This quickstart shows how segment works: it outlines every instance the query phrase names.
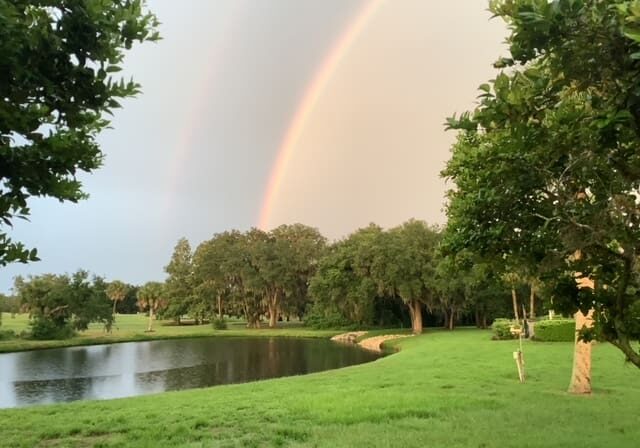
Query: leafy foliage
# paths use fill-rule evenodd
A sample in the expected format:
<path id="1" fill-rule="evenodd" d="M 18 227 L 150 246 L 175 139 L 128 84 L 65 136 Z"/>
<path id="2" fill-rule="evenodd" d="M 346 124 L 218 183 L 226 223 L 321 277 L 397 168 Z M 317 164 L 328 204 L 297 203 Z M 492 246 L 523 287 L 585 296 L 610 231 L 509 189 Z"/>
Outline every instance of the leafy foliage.
<path id="1" fill-rule="evenodd" d="M 190 244 L 186 238 L 181 238 L 176 245 L 170 262 L 165 268 L 168 277 L 165 283 L 166 289 L 167 305 L 162 312 L 163 317 L 171 318 L 179 322 L 181 317 L 191 310 L 192 315 L 199 315 L 195 306 L 194 282 L 193 277 L 192 254 Z"/>
<path id="2" fill-rule="evenodd" d="M 491 326 L 491 329 L 493 333 L 493 339 L 500 340 L 504 340 L 513 339 L 516 337 L 511 332 L 511 327 L 517 328 L 519 324 L 515 321 L 510 319 L 499 318 L 501 319 L 495 319 Z"/>
<path id="3" fill-rule="evenodd" d="M 449 192 L 448 216 L 450 229 L 446 244 L 452 252 L 467 249 L 484 257 L 502 260 L 531 271 L 538 271 L 553 292 L 551 299 L 559 306 L 585 312 L 594 306 L 597 334 L 620 348 L 633 363 L 640 367 L 640 353 L 634 341 L 640 337 L 637 328 L 638 291 L 637 259 L 640 248 L 640 209 L 637 201 L 640 184 L 640 93 L 637 86 L 640 79 L 639 40 L 636 33 L 640 17 L 639 2 L 633 1 L 577 0 L 573 1 L 493 0 L 490 9 L 506 21 L 512 31 L 508 40 L 510 57 L 501 59 L 496 67 L 509 67 L 480 88 L 480 104 L 474 111 L 448 121 L 450 127 L 460 131 L 444 175 L 455 182 L 456 187 Z M 595 289 L 579 289 L 575 274 L 595 280 Z"/>
<path id="4" fill-rule="evenodd" d="M 203 242 L 195 251 L 193 265 L 195 291 L 203 303 L 217 304 L 219 319 L 221 319 L 223 303 L 228 314 L 244 316 L 250 326 L 259 327 L 260 318 L 265 314 L 269 314 L 269 327 L 274 327 L 282 314 L 302 316 L 307 305 L 307 290 L 310 278 L 314 273 L 325 245 L 325 239 L 316 229 L 300 224 L 280 226 L 268 233 L 255 228 L 243 233 L 235 231 L 218 234 L 208 241 Z"/>
<path id="5" fill-rule="evenodd" d="M 121 68 L 125 50 L 130 49 L 134 43 L 159 39 L 155 15 L 144 11 L 144 0 L 84 1 L 0 1 L 0 140 L 0 266 L 14 261 L 25 262 L 38 260 L 36 250 L 26 248 L 22 243 L 11 240 L 5 229 L 17 218 L 25 219 L 29 216 L 28 199 L 34 196 L 48 196 L 63 201 L 76 202 L 86 197 L 77 176 L 80 172 L 90 172 L 101 166 L 103 155 L 96 140 L 98 133 L 110 125 L 104 116 L 120 106 L 119 100 L 139 94 L 140 86 L 132 81 L 114 78 Z"/>
<path id="6" fill-rule="evenodd" d="M 32 337 L 39 339 L 56 339 L 70 337 L 75 331 L 87 329 L 90 322 L 102 322 L 107 329 L 111 327 L 113 320 L 110 304 L 106 292 L 107 285 L 102 278 L 98 277 L 89 278 L 89 274 L 85 271 L 79 271 L 70 276 L 48 274 L 26 278 L 17 277 L 14 288 L 23 308 L 29 312 L 32 322 Z"/>
<path id="7" fill-rule="evenodd" d="M 571 319 L 555 319 L 553 320 L 546 320 L 540 321 L 535 324 L 535 339 L 540 341 L 549 342 L 573 342 L 575 338 L 575 321 Z"/>

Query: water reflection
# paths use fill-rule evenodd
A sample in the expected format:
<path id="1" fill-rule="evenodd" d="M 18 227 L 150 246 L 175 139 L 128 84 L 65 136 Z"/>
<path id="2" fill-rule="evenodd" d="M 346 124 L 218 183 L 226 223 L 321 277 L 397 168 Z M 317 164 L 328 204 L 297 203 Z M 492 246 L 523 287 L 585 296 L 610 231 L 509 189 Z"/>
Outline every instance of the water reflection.
<path id="1" fill-rule="evenodd" d="M 102 399 L 123 397 L 175 390 L 251 381 L 268 378 L 302 374 L 337 368 L 374 360 L 379 356 L 352 346 L 336 344 L 326 340 L 273 338 L 202 338 L 143 342 L 44 350 L 0 355 L 0 407 L 16 407 L 34 404 L 62 402 L 86 399 Z"/>

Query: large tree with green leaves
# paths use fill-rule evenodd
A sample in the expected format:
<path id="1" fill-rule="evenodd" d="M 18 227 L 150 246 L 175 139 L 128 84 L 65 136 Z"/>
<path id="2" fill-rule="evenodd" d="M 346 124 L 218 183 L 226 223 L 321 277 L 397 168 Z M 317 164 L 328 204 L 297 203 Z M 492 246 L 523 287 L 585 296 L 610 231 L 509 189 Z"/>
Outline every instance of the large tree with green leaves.
<path id="1" fill-rule="evenodd" d="M 227 303 L 230 312 L 232 306 L 228 302 L 241 286 L 240 278 L 242 262 L 240 254 L 240 243 L 243 236 L 237 231 L 228 231 L 214 235 L 210 240 L 205 241 L 198 246 L 193 257 L 194 291 L 201 302 L 215 302 L 215 308 L 219 319 L 223 318 L 225 303 Z"/>
<path id="2" fill-rule="evenodd" d="M 86 271 L 79 271 L 71 275 L 60 275 L 46 274 L 27 278 L 17 277 L 14 285 L 14 289 L 23 309 L 29 312 L 32 329 L 32 336 L 37 339 L 45 339 L 70 337 L 73 331 L 80 330 L 86 330 L 90 322 L 101 322 L 109 330 L 113 321 L 109 300 L 106 293 L 107 285 L 101 277 L 90 278 Z"/>
<path id="3" fill-rule="evenodd" d="M 377 254 L 375 266 L 380 268 L 374 270 L 380 289 L 394 296 L 399 296 L 407 306 L 410 312 L 413 333 L 418 334 L 422 333 L 423 327 L 422 308 L 433 303 L 436 298 L 436 252 L 440 239 L 440 231 L 436 227 L 431 227 L 422 221 L 410 220 L 402 225 L 392 229 L 380 241 L 380 250 Z"/>
<path id="4" fill-rule="evenodd" d="M 201 317 L 202 311 L 198 305 L 194 290 L 194 277 L 191 246 L 186 238 L 181 238 L 176 245 L 169 264 L 165 267 L 165 271 L 168 275 L 165 284 L 165 288 L 167 301 L 167 305 L 163 311 L 163 316 L 171 318 L 180 324 L 180 320 L 183 315 L 189 313 L 197 320 Z"/>
<path id="5" fill-rule="evenodd" d="M 101 165 L 103 156 L 96 139 L 99 132 L 110 125 L 105 116 L 120 106 L 119 100 L 136 95 L 140 89 L 139 84 L 114 77 L 121 69 L 125 50 L 131 48 L 134 43 L 158 39 L 158 22 L 154 15 L 145 10 L 144 0 L 115 0 L 111 1 L 71 0 L 52 1 L 38 0 L 0 0 L 0 132 L 0 266 L 15 261 L 25 262 L 37 260 L 37 252 L 9 238 L 6 229 L 17 218 L 29 217 L 28 199 L 34 196 L 52 197 L 62 201 L 77 201 L 86 197 L 77 178 L 78 172 L 92 172 Z"/>
<path id="6" fill-rule="evenodd" d="M 450 191 L 448 246 L 459 249 L 468 248 L 481 254 L 518 260 L 525 268 L 546 266 L 546 275 L 556 283 L 554 302 L 585 313 L 593 306 L 596 334 L 619 348 L 633 364 L 640 367 L 640 348 L 636 342 L 640 336 L 640 279 L 637 274 L 640 245 L 640 152 L 640 2 L 619 0 L 495 0 L 490 3 L 492 12 L 506 21 L 511 31 L 508 41 L 510 55 L 497 61 L 498 68 L 508 67 L 489 83 L 481 86 L 480 104 L 474 111 L 449 119 L 449 125 L 460 131 L 451 160 L 443 174 L 455 182 L 456 188 Z M 574 278 L 577 272 L 596 281 L 594 289 L 579 289 Z M 582 337 L 589 340 L 594 332 L 583 332 Z"/>
<path id="7" fill-rule="evenodd" d="M 308 288 L 311 277 L 315 274 L 319 260 L 325 248 L 326 240 L 317 229 L 297 223 L 290 225 L 282 225 L 272 230 L 270 234 L 273 239 L 274 258 L 269 264 L 275 272 L 280 272 L 280 278 L 276 280 L 279 284 L 279 292 L 269 300 L 270 320 L 270 326 L 274 327 L 279 315 L 284 311 L 288 314 L 303 315 L 306 308 L 308 299 Z"/>
<path id="8" fill-rule="evenodd" d="M 319 261 L 317 271 L 310 283 L 310 293 L 314 300 L 316 308 L 320 308 L 323 313 L 327 314 L 339 313 L 350 322 L 363 326 L 372 324 L 375 307 L 375 300 L 386 289 L 380 285 L 379 273 L 383 270 L 377 254 L 383 250 L 382 240 L 385 236 L 383 230 L 374 223 L 367 227 L 359 229 L 344 239 L 335 243 L 328 248 L 325 254 Z"/>

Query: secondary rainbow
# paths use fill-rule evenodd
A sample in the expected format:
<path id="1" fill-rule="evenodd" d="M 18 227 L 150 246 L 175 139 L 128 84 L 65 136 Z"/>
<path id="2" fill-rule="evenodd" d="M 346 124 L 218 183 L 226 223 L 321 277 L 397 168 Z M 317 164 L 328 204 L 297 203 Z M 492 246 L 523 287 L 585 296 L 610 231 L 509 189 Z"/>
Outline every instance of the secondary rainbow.
<path id="1" fill-rule="evenodd" d="M 310 115 L 328 82 L 336 70 L 340 62 L 356 39 L 379 8 L 384 0 L 371 0 L 362 6 L 343 32 L 331 47 L 319 68 L 309 84 L 285 133 L 277 153 L 276 160 L 272 168 L 263 200 L 258 223 L 259 228 L 267 230 L 274 204 L 279 191 L 292 154 Z"/>

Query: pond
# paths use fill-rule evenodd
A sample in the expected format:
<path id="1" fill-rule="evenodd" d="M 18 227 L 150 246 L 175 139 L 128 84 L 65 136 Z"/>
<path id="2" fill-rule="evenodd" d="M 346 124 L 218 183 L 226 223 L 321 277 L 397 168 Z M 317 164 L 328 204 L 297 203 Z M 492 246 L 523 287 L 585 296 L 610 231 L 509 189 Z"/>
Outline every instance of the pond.
<path id="1" fill-rule="evenodd" d="M 115 398 L 249 381 L 315 372 L 368 362 L 377 359 L 380 355 L 352 346 L 321 339 L 287 338 L 253 338 L 219 337 L 122 343 L 0 354 L 0 408 L 18 407 L 36 404 L 65 402 L 78 400 Z"/>

